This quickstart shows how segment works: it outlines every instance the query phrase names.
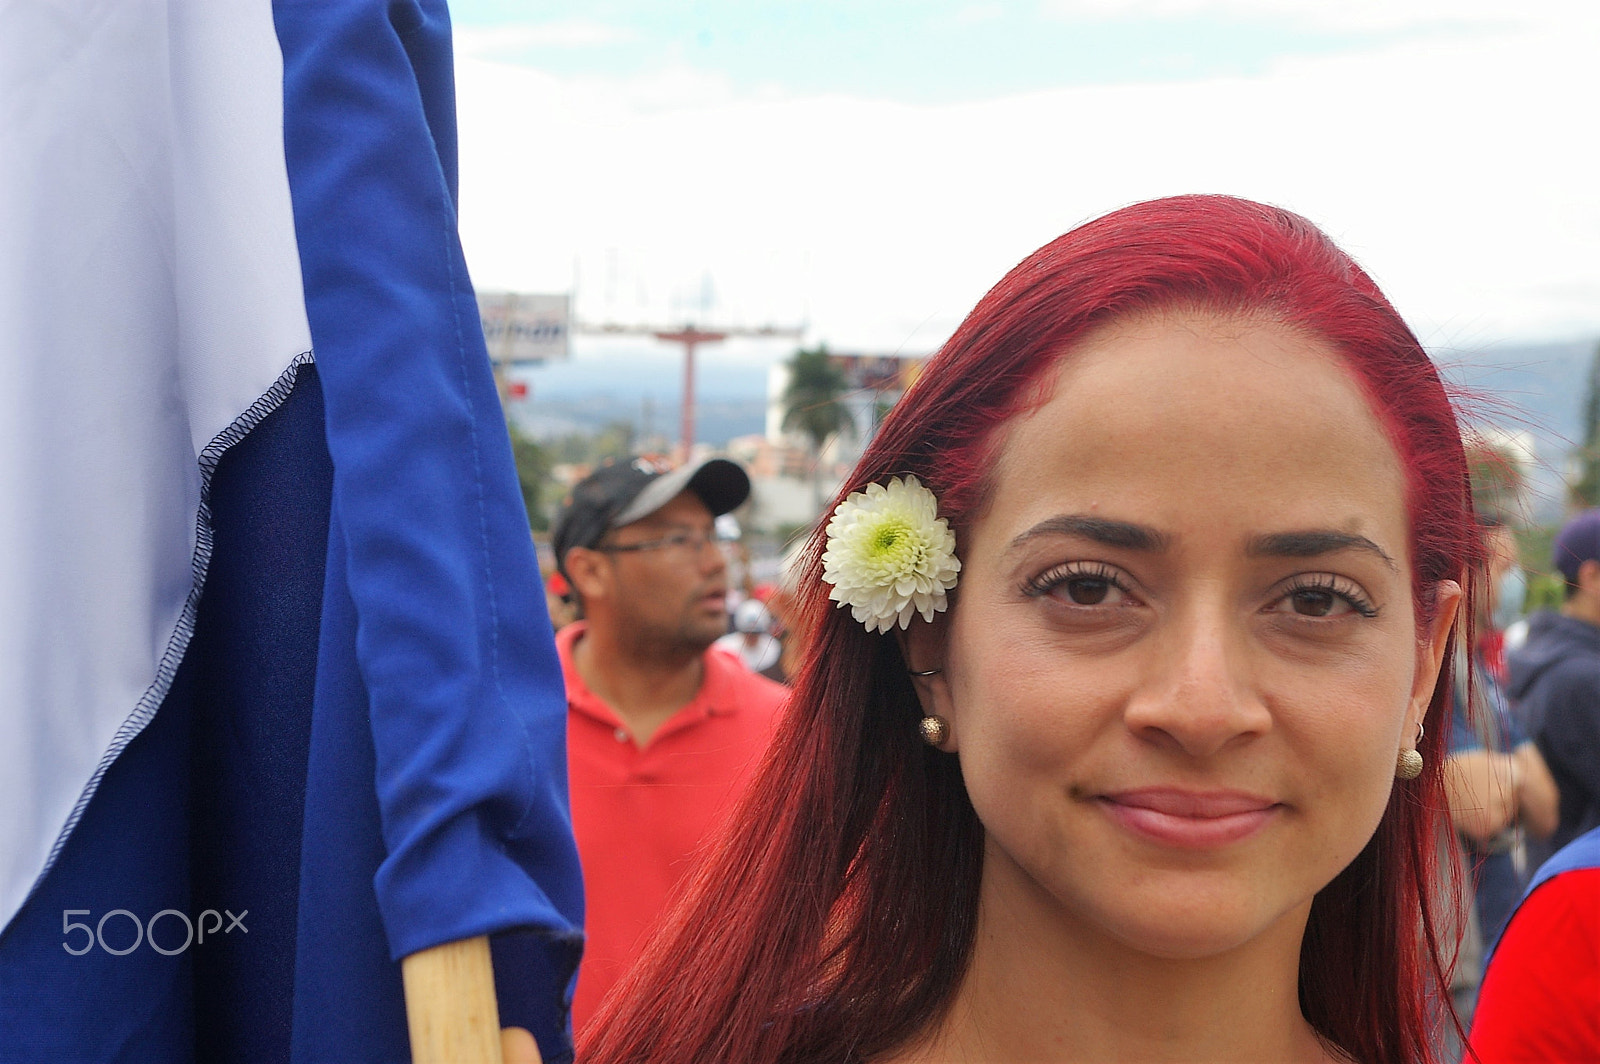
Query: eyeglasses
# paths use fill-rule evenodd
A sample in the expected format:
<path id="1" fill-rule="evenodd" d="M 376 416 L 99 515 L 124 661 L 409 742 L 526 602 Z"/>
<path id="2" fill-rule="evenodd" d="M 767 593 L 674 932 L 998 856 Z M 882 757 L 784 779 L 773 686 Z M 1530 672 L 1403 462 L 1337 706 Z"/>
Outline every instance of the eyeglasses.
<path id="1" fill-rule="evenodd" d="M 708 544 L 720 544 L 729 541 L 714 530 L 684 530 L 653 540 L 627 544 L 606 544 L 594 546 L 593 550 L 609 553 L 627 553 L 657 550 L 677 550 L 697 555 L 703 551 Z"/>

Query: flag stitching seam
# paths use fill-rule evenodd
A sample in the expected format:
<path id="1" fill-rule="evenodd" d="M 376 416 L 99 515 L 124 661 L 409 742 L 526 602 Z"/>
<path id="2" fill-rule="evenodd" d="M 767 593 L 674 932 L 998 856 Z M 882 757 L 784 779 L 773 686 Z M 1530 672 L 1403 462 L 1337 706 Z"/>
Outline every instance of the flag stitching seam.
<path id="1" fill-rule="evenodd" d="M 210 492 L 213 475 L 224 453 L 239 442 L 286 400 L 294 388 L 300 367 L 315 362 L 312 350 L 297 354 L 270 387 L 202 449 L 197 459 L 201 481 L 196 521 L 196 544 L 191 566 L 193 580 L 178 621 L 158 665 L 156 677 L 113 736 L 59 834 L 29 893 L 30 897 L 48 875 L 112 763 L 153 718 L 165 698 L 194 633 L 197 606 L 202 593 L 213 547 L 210 505 Z"/>

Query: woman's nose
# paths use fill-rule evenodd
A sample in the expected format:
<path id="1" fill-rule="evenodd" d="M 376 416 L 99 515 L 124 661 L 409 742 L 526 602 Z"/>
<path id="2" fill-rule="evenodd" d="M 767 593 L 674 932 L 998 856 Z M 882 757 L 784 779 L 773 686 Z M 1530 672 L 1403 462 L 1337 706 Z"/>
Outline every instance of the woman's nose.
<path id="1" fill-rule="evenodd" d="M 1272 716 L 1253 680 L 1246 635 L 1230 629 L 1218 610 L 1176 621 L 1157 645 L 1157 658 L 1125 708 L 1125 722 L 1136 737 L 1175 748 L 1195 758 L 1210 757 L 1247 738 L 1264 734 L 1272 726 Z"/>

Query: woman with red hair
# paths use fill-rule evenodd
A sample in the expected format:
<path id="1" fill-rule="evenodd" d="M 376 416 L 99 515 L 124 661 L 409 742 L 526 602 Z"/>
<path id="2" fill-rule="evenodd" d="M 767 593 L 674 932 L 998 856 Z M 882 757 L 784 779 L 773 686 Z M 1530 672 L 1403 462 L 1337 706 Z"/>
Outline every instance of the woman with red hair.
<path id="1" fill-rule="evenodd" d="M 1189 196 L 1135 205 L 1087 223 L 1031 255 L 985 296 L 886 420 L 810 546 L 798 595 L 813 635 L 783 728 L 733 827 L 646 958 L 585 1031 L 580 1058 L 593 1064 L 903 1064 L 934 1061 L 1425 1061 L 1447 1012 L 1437 864 L 1445 806 L 1440 769 L 1454 623 L 1478 548 L 1456 415 L 1420 344 L 1368 277 L 1308 221 L 1279 209 L 1227 197 Z"/>

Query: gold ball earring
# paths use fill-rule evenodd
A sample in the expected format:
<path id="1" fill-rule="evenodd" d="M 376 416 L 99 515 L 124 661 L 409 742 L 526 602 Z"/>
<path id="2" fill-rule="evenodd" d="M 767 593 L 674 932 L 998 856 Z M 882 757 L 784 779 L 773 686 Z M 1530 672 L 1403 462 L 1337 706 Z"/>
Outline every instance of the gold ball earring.
<path id="1" fill-rule="evenodd" d="M 1424 765 L 1424 760 L 1421 754 L 1413 749 L 1407 749 L 1399 752 L 1396 762 L 1395 775 L 1398 780 L 1411 780 L 1417 778 L 1422 772 Z"/>
<path id="2" fill-rule="evenodd" d="M 1424 760 L 1419 751 L 1413 748 L 1399 751 L 1396 761 L 1395 774 L 1396 778 L 1402 780 L 1413 780 L 1421 774 L 1424 766 Z M 1419 721 L 1417 742 L 1419 746 L 1424 734 L 1423 726 Z"/>
<path id="3" fill-rule="evenodd" d="M 935 747 L 942 745 L 949 737 L 949 723 L 940 716 L 930 714 L 922 717 L 919 726 L 921 736 L 926 743 Z M 910 676 L 923 678 L 933 676 L 942 673 L 941 667 L 922 670 L 908 670 Z"/>

